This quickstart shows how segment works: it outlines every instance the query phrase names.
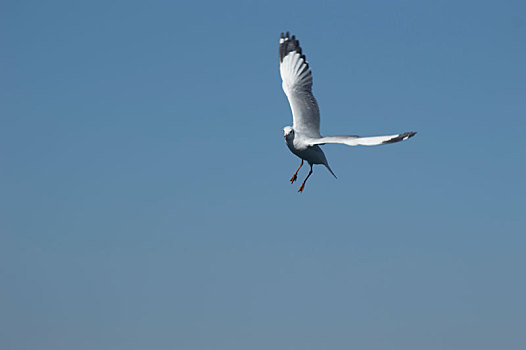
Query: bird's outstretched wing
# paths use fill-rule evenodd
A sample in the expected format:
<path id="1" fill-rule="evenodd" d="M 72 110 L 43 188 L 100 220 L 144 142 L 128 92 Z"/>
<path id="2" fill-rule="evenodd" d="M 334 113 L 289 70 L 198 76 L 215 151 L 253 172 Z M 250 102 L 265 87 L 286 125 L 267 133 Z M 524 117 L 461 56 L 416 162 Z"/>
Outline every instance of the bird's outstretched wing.
<path id="1" fill-rule="evenodd" d="M 310 138 L 305 141 L 312 146 L 316 145 L 320 145 L 330 143 L 335 143 L 344 144 L 349 146 L 353 146 L 362 145 L 369 146 L 393 143 L 406 140 L 410 138 L 416 134 L 416 132 L 403 132 L 405 133 L 392 135 L 382 136 L 366 137 L 362 137 L 351 135 L 330 136 L 326 137 L 316 138 Z"/>
<path id="2" fill-rule="evenodd" d="M 282 80 L 282 86 L 290 104 L 293 116 L 293 129 L 305 136 L 317 138 L 321 137 L 320 130 L 320 116 L 318 104 L 312 93 L 312 77 L 311 70 L 299 44 L 294 35 L 290 36 L 288 32 L 285 34 L 281 33 L 279 50 L 280 66 L 280 72 Z"/>

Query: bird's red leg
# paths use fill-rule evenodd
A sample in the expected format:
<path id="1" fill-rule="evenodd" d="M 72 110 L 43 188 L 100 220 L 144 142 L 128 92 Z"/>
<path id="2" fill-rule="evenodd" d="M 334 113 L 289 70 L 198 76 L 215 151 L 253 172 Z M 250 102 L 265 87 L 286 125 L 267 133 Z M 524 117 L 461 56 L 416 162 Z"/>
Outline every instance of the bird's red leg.
<path id="1" fill-rule="evenodd" d="M 297 179 L 297 174 L 299 170 L 300 170 L 303 165 L 303 160 L 302 158 L 301 163 L 299 167 L 294 174 L 290 180 L 292 185 Z"/>
<path id="2" fill-rule="evenodd" d="M 312 164 L 310 164 L 310 170 L 307 177 L 306 177 L 298 191 L 299 192 L 303 192 L 305 185 L 306 182 L 311 175 L 313 171 L 312 170 Z"/>

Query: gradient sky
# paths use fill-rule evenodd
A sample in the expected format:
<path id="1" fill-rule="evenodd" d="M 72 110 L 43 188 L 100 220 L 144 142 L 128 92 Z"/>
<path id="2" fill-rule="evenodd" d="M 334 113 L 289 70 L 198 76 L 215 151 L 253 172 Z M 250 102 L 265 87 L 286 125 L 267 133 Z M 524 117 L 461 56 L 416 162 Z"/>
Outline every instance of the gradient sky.
<path id="1" fill-rule="evenodd" d="M 0 20 L 0 348 L 12 350 L 153 349 L 203 350 L 270 349 L 526 349 L 526 161 L 526 4 L 522 1 L 363 1 L 359 2 L 239 1 L 201 2 L 147 1 L 1 1 Z M 407 142 L 371 148 L 329 145 L 323 147 L 338 180 L 317 165 L 303 195 L 288 180 L 300 162 L 285 146 L 281 127 L 291 124 L 290 110 L 279 78 L 278 43 L 280 32 L 289 30 L 298 36 L 314 73 L 314 91 L 322 112 L 322 133 L 371 135 L 416 130 L 419 134 Z"/>

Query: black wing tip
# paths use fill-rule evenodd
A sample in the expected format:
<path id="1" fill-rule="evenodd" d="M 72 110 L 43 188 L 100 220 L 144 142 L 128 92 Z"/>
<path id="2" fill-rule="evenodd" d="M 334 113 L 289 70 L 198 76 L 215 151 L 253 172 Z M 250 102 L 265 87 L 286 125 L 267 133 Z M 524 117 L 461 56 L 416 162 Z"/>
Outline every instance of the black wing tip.
<path id="1" fill-rule="evenodd" d="M 280 45 L 279 49 L 280 61 L 281 63 L 286 55 L 287 56 L 290 52 L 295 52 L 299 53 L 302 59 L 306 62 L 306 58 L 303 54 L 300 45 L 299 40 L 296 39 L 295 35 L 290 36 L 290 32 L 280 33 Z"/>
<path id="2" fill-rule="evenodd" d="M 407 132 L 403 134 L 402 135 L 406 134 L 405 135 L 405 139 L 411 138 L 412 137 L 416 135 L 417 133 L 418 132 L 410 131 L 412 132 Z"/>
<path id="3" fill-rule="evenodd" d="M 406 140 L 414 136 L 418 132 L 410 131 L 412 132 L 407 132 L 400 134 L 393 138 L 389 140 L 383 142 L 382 144 L 387 144 L 394 143 Z"/>

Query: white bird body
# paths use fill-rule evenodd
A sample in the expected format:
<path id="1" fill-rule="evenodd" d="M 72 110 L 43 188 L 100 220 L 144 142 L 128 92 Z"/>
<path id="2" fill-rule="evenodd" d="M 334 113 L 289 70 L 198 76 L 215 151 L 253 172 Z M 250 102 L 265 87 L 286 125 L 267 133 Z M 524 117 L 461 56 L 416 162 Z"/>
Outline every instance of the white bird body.
<path id="1" fill-rule="evenodd" d="M 290 180 L 292 184 L 297 178 L 297 174 L 305 159 L 310 164 L 310 172 L 300 187 L 299 192 L 303 191 L 306 182 L 312 173 L 312 164 L 322 164 L 336 177 L 331 169 L 323 152 L 319 146 L 328 143 L 338 143 L 350 146 L 363 145 L 367 146 L 392 143 L 402 141 L 414 136 L 417 132 L 407 132 L 399 134 L 385 136 L 363 137 L 352 135 L 344 135 L 323 137 L 320 132 L 320 114 L 318 104 L 312 93 L 312 74 L 309 65 L 295 36 L 290 37 L 289 32 L 281 34 L 279 51 L 280 61 L 280 73 L 282 80 L 282 87 L 289 101 L 293 117 L 293 126 L 286 126 L 283 130 L 286 143 L 291 152 L 302 159 L 301 165 Z"/>
<path id="2" fill-rule="evenodd" d="M 324 153 L 318 145 L 310 145 L 305 138 L 292 131 L 287 133 L 286 132 L 285 140 L 287 145 L 291 152 L 303 160 L 307 161 L 311 164 L 320 164 L 325 165 L 335 178 L 336 176 L 330 167 Z"/>

